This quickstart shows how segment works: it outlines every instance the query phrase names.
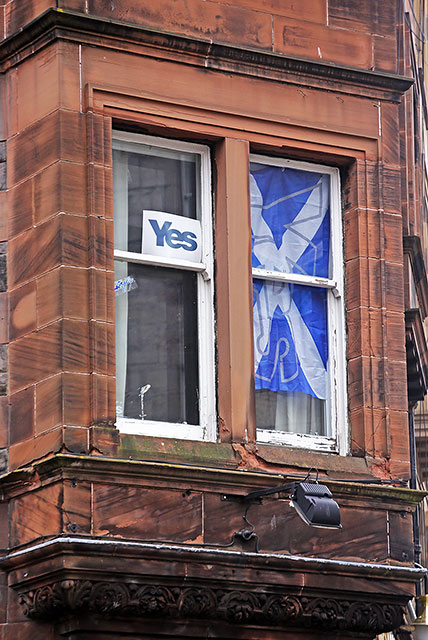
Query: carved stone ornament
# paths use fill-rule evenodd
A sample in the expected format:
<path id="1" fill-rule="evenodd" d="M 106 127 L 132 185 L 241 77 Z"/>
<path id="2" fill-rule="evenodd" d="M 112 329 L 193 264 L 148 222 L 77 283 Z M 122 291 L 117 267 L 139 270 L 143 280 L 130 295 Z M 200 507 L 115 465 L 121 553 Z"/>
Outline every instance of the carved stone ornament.
<path id="1" fill-rule="evenodd" d="M 50 620 L 75 613 L 88 612 L 107 616 L 184 618 L 224 620 L 239 625 L 290 626 L 337 631 L 371 632 L 375 635 L 395 629 L 402 624 L 403 609 L 400 605 L 371 602 L 342 600 L 335 599 L 241 590 L 212 589 L 200 587 L 174 587 L 151 584 L 143 584 L 72 579 L 55 582 L 21 594 L 19 600 L 28 618 Z"/>

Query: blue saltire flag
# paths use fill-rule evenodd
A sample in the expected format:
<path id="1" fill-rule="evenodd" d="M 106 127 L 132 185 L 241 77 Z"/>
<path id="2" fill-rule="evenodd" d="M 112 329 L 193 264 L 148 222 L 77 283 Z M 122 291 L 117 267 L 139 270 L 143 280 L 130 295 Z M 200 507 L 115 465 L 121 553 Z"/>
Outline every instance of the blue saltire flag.
<path id="1" fill-rule="evenodd" d="M 329 277 L 330 252 L 329 176 L 319 173 L 252 163 L 251 172 L 252 267 L 322 277 Z M 300 391 L 324 400 L 327 394 L 328 335 L 327 330 L 327 291 L 321 288 L 255 279 L 253 300 L 256 389 L 269 389 L 273 391 Z"/>

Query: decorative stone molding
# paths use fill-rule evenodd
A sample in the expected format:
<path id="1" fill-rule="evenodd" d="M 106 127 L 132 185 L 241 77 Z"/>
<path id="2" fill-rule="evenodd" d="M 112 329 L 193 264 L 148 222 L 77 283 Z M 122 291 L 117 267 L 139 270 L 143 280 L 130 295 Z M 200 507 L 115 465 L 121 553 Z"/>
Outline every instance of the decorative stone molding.
<path id="1" fill-rule="evenodd" d="M 185 587 L 181 586 L 174 587 L 156 584 L 145 584 L 71 579 L 52 583 L 21 594 L 20 601 L 26 616 L 33 619 L 51 620 L 74 613 L 89 613 L 130 618 L 150 617 L 187 618 L 224 620 L 232 624 L 244 625 L 289 626 L 338 631 L 370 632 L 377 634 L 399 627 L 403 617 L 403 607 L 398 605 L 354 600 L 304 596 L 279 592 L 215 589 L 196 586 Z"/>
<path id="2" fill-rule="evenodd" d="M 176 54 L 183 63 L 188 56 L 192 64 L 199 64 L 210 69 L 252 75 L 301 84 L 302 78 L 313 79 L 316 85 L 323 81 L 330 90 L 332 81 L 357 86 L 367 93 L 371 91 L 385 91 L 389 99 L 398 102 L 400 97 L 414 82 L 413 78 L 386 72 L 368 70 L 317 60 L 224 44 L 214 43 L 210 40 L 198 39 L 193 37 L 163 32 L 114 20 L 61 9 L 50 8 L 0 44 L 0 64 L 10 66 L 56 38 L 74 39 L 78 33 L 80 43 L 83 37 L 88 44 L 98 43 L 101 33 L 105 43 L 109 40 L 113 46 L 120 42 L 127 42 L 148 47 L 154 52 L 150 55 L 162 55 L 163 50 Z"/>

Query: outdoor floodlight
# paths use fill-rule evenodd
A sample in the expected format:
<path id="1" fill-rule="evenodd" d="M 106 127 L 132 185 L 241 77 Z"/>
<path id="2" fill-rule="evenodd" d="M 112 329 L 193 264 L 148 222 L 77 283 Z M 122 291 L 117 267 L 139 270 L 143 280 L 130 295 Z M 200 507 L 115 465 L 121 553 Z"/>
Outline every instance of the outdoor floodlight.
<path id="1" fill-rule="evenodd" d="M 236 532 L 233 537 L 239 537 L 246 541 L 256 537 L 255 526 L 250 523 L 247 518 L 248 508 L 255 503 L 261 503 L 265 496 L 289 492 L 290 504 L 305 523 L 313 527 L 341 529 L 340 508 L 326 485 L 319 484 L 317 480 L 315 482 L 307 481 L 309 473 L 305 479 L 265 489 L 256 490 L 244 495 L 228 494 L 222 496 L 222 500 L 239 501 L 246 505 L 244 520 L 251 528 Z"/>
<path id="2" fill-rule="evenodd" d="M 297 513 L 303 520 L 307 524 L 314 527 L 327 528 L 341 528 L 340 515 L 340 510 L 331 493 L 327 486 L 316 483 L 308 483 L 301 482 L 294 485 L 290 498 L 291 500 L 290 504 L 295 508 Z"/>

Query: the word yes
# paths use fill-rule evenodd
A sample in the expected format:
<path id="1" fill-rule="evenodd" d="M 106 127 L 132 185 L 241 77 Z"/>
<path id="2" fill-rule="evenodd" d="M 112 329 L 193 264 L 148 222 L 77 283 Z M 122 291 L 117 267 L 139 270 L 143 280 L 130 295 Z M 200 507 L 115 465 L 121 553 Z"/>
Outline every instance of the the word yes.
<path id="1" fill-rule="evenodd" d="M 182 248 L 187 251 L 194 251 L 197 249 L 196 234 L 190 231 L 186 231 L 182 232 L 177 229 L 171 228 L 172 223 L 169 221 L 165 221 L 161 228 L 155 219 L 149 219 L 149 223 L 153 229 L 156 236 L 156 245 L 162 247 L 164 246 L 165 242 L 170 247 L 174 249 Z"/>

